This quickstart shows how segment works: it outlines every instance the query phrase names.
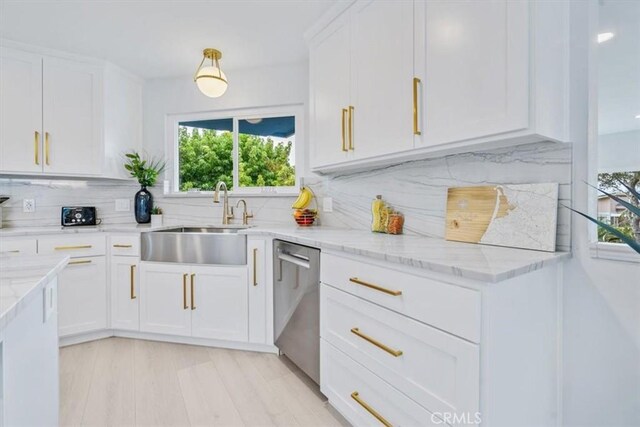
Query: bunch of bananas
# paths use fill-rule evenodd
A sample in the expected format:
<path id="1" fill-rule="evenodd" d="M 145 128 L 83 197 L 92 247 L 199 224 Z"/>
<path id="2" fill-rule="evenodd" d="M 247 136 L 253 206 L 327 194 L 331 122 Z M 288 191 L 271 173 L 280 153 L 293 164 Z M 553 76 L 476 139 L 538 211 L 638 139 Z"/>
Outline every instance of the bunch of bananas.
<path id="1" fill-rule="evenodd" d="M 292 209 L 305 209 L 311 202 L 313 198 L 313 193 L 307 186 L 300 188 L 300 192 L 298 197 L 292 206 Z"/>

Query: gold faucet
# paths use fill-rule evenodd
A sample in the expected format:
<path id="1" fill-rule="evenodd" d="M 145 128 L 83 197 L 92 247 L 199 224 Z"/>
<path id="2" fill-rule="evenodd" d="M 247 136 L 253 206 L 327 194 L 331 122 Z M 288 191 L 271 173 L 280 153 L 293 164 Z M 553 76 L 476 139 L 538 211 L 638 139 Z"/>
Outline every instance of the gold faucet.
<path id="1" fill-rule="evenodd" d="M 249 219 L 254 217 L 253 213 L 248 213 L 247 210 L 247 204 L 245 200 L 241 199 L 237 201 L 236 207 L 240 207 L 239 206 L 241 202 L 243 205 L 243 216 L 242 214 L 243 221 L 243 225 L 248 225 L 248 221 Z"/>
<path id="2" fill-rule="evenodd" d="M 224 192 L 223 203 L 223 207 L 222 224 L 227 226 L 230 222 L 230 220 L 234 218 L 233 207 L 230 207 L 228 201 L 228 196 L 227 185 L 223 180 L 217 183 L 214 194 L 213 203 L 219 203 L 219 193 L 222 188 Z"/>

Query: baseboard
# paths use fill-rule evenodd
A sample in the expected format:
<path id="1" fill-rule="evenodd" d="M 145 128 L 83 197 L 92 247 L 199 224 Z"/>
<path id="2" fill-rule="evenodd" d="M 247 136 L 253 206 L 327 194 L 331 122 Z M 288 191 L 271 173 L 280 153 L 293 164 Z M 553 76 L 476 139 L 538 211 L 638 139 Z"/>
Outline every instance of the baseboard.
<path id="1" fill-rule="evenodd" d="M 109 329 L 62 337 L 59 340 L 59 346 L 63 347 L 111 337 L 118 337 L 156 341 L 184 344 L 211 347 L 251 351 L 278 354 L 279 349 L 275 345 L 230 341 L 176 336 L 136 331 L 116 330 Z"/>

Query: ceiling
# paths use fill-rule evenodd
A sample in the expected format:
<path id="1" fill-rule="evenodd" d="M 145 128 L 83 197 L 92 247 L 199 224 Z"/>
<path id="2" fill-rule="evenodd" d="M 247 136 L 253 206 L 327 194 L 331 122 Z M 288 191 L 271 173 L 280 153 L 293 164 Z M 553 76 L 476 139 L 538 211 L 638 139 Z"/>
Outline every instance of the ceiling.
<path id="1" fill-rule="evenodd" d="M 308 56 L 303 34 L 336 0 L 202 0 L 198 1 L 188 0 L 0 0 L 0 37 L 11 40 L 107 60 L 116 64 L 145 79 L 188 75 L 193 74 L 202 57 L 202 49 L 212 47 L 223 51 L 221 65 L 224 70 L 248 68 L 304 61 Z"/>
<path id="2" fill-rule="evenodd" d="M 599 32 L 611 32 L 615 34 L 613 38 L 598 45 L 598 126 L 600 134 L 606 134 L 636 130 L 640 130 L 640 120 L 634 117 L 640 114 L 640 1 L 601 0 L 599 10 Z"/>

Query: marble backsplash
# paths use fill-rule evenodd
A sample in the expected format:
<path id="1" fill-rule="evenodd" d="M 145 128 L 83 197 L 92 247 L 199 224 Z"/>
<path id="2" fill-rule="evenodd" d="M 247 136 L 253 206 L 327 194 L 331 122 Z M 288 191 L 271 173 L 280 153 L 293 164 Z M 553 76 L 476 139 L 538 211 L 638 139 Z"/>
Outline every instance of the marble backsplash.
<path id="1" fill-rule="evenodd" d="M 560 204 L 571 205 L 571 145 L 543 142 L 511 148 L 447 156 L 442 158 L 406 162 L 393 166 L 355 173 L 320 177 L 305 177 L 305 183 L 313 188 L 320 202 L 325 195 L 333 198 L 333 213 L 320 212 L 321 225 L 357 229 L 368 229 L 370 225 L 370 203 L 376 194 L 380 194 L 397 209 L 405 214 L 405 232 L 440 238 L 444 237 L 444 219 L 447 187 L 495 184 L 517 184 L 543 182 L 559 182 Z M 132 199 L 139 186 L 131 181 L 88 180 L 84 181 L 43 179 L 31 180 L 2 178 L 0 182 L 0 194 L 12 196 L 10 200 L 3 204 L 4 227 L 57 226 L 60 220 L 60 207 L 64 205 L 95 205 L 104 224 L 117 224 L 134 223 L 133 211 L 115 212 L 115 199 Z M 155 204 L 163 208 L 165 224 L 221 224 L 222 204 L 214 205 L 210 197 L 164 197 L 161 188 L 154 188 Z M 255 214 L 250 223 L 261 226 L 293 226 L 290 208 L 294 197 L 252 197 L 246 199 L 250 210 Z M 570 212 L 561 206 L 558 212 L 557 249 L 570 250 Z M 36 212 L 23 214 L 22 199 L 36 199 Z M 240 210 L 236 209 L 236 224 L 241 220 Z M 234 207 L 238 198 L 229 198 Z"/>
<path id="2" fill-rule="evenodd" d="M 353 228 L 369 228 L 371 218 L 370 205 L 376 194 L 380 194 L 388 202 L 405 215 L 405 233 L 443 238 L 445 229 L 444 223 L 447 188 L 453 186 L 463 186 L 559 182 L 559 200 L 556 249 L 566 251 L 570 250 L 570 211 L 561 205 L 571 205 L 571 184 L 572 152 L 571 145 L 548 142 L 542 142 L 504 149 L 454 155 L 433 159 L 406 162 L 388 167 L 356 173 L 306 179 L 305 184 L 310 185 L 320 200 L 325 196 L 333 197 L 333 213 L 321 212 L 322 225 Z"/>

